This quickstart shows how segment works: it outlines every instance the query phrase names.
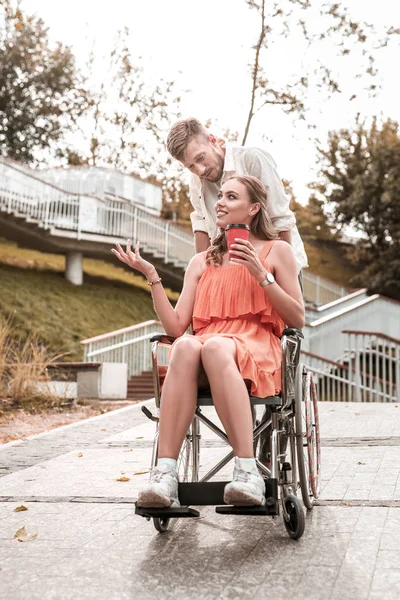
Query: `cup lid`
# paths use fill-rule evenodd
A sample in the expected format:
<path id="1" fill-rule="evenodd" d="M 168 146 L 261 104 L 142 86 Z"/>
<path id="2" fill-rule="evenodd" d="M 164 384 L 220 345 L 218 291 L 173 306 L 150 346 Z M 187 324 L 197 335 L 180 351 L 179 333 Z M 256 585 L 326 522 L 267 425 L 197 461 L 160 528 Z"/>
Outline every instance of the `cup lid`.
<path id="1" fill-rule="evenodd" d="M 225 231 L 229 229 L 237 228 L 249 230 L 250 232 L 250 227 L 246 224 L 229 224 L 225 229 Z"/>

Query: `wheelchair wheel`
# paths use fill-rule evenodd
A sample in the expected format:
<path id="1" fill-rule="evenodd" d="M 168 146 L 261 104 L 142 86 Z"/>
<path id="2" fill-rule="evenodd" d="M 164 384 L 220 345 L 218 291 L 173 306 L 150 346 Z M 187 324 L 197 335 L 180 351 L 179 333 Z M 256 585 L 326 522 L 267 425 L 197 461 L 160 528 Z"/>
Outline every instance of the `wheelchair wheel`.
<path id="1" fill-rule="evenodd" d="M 287 520 L 284 515 L 284 524 L 287 531 L 289 535 L 292 539 L 299 539 L 303 535 L 305 527 L 305 518 L 303 508 L 300 501 L 296 496 L 292 495 L 288 495 L 284 500 L 284 504 L 287 515 Z"/>
<path id="2" fill-rule="evenodd" d="M 168 528 L 170 520 L 169 518 L 157 518 L 153 517 L 153 523 L 156 530 L 161 533 L 164 533 Z"/>
<path id="3" fill-rule="evenodd" d="M 321 460 L 320 455 L 320 437 L 317 398 L 315 385 L 312 372 L 306 370 L 303 364 L 299 364 L 296 376 L 295 417 L 296 434 L 297 456 L 301 491 L 304 504 L 308 510 L 312 509 L 314 501 L 319 495 L 319 480 Z"/>

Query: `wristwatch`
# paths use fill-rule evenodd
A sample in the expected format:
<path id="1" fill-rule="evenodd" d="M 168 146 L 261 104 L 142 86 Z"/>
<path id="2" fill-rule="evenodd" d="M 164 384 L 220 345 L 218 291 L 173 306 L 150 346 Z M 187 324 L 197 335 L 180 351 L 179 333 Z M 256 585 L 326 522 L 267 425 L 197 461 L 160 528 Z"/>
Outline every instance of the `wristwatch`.
<path id="1" fill-rule="evenodd" d="M 269 272 L 266 272 L 265 275 L 265 279 L 260 282 L 259 283 L 260 286 L 263 287 L 263 288 L 272 284 L 275 283 L 275 278 L 273 274 Z"/>

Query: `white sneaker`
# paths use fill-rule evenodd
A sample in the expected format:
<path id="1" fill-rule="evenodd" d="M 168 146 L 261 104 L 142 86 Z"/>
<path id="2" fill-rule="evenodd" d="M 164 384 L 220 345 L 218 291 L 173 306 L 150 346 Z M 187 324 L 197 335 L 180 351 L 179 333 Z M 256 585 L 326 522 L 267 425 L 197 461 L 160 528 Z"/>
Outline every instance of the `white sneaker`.
<path id="1" fill-rule="evenodd" d="M 239 457 L 235 457 L 235 464 L 233 476 L 233 481 L 225 486 L 224 493 L 224 503 L 238 506 L 265 505 L 265 485 L 264 480 L 259 473 L 256 466 L 252 467 L 245 466 Z"/>
<path id="2" fill-rule="evenodd" d="M 179 507 L 180 503 L 178 497 L 178 476 L 176 470 L 168 465 L 156 465 L 151 472 L 149 483 L 143 488 L 139 492 L 137 503 L 138 507 L 155 508 Z"/>

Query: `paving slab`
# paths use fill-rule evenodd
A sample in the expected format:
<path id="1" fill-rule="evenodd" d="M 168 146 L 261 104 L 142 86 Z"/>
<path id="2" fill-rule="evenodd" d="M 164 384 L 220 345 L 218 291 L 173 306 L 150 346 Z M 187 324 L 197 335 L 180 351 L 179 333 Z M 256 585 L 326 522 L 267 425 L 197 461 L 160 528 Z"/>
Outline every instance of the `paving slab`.
<path id="1" fill-rule="evenodd" d="M 400 595 L 400 409 L 398 404 L 321 403 L 322 463 L 321 496 L 313 510 L 307 513 L 305 534 L 296 542 L 288 537 L 281 518 L 217 515 L 213 507 L 201 507 L 201 518 L 175 520 L 165 534 L 157 533 L 152 523 L 134 515 L 134 503 L 139 488 L 148 478 L 154 428 L 136 405 L 0 447 L 0 598 L 6 600 L 67 599 L 110 600 L 185 599 L 193 595 L 199 600 L 239 599 L 256 596 L 274 598 L 288 594 L 297 599 L 397 600 Z M 227 447 L 210 431 L 202 427 L 201 473 L 227 453 Z M 28 534 L 39 534 L 33 541 L 19 542 L 13 536 L 23 525 Z M 232 467 L 229 463 L 220 476 L 229 479 Z M 13 512 L 22 503 L 28 511 Z M 122 476 L 129 477 L 127 482 L 116 481 Z M 143 404 L 152 408 L 152 401 Z"/>

